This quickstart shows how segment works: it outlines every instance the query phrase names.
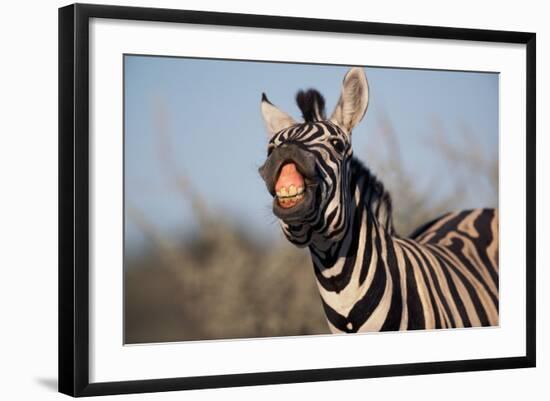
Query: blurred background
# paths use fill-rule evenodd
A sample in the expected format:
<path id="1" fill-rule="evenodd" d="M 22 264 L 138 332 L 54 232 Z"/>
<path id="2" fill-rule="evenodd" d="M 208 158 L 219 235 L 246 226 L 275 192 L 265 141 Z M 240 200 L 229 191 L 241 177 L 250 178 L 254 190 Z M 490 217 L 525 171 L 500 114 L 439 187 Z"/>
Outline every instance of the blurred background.
<path id="1" fill-rule="evenodd" d="M 285 240 L 271 211 L 271 198 L 256 170 L 265 160 L 267 136 L 260 113 L 260 95 L 264 91 L 272 102 L 297 120 L 301 117 L 293 98 L 299 89 L 316 88 L 325 96 L 329 116 L 336 103 L 347 67 L 337 66 L 139 56 L 126 55 L 124 60 L 125 122 L 124 142 L 125 246 L 124 273 L 125 343 L 134 343 L 284 336 L 328 333 L 307 249 L 297 249 Z M 498 73 L 461 72 L 365 67 L 370 89 L 369 109 L 363 121 L 353 130 L 353 151 L 382 181 L 393 197 L 395 226 L 402 236 L 444 212 L 465 208 L 498 207 Z"/>

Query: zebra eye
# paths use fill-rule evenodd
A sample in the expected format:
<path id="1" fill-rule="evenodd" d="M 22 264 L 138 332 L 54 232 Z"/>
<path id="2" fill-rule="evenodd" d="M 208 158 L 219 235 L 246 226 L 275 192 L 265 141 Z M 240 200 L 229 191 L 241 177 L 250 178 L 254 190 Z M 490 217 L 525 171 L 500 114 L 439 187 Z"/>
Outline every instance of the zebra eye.
<path id="1" fill-rule="evenodd" d="M 344 150 L 344 144 L 342 141 L 336 140 L 332 140 L 331 143 L 334 148 L 338 153 L 342 153 Z"/>
<path id="2" fill-rule="evenodd" d="M 273 151 L 274 147 L 268 147 L 267 153 L 267 157 L 269 157 Z"/>

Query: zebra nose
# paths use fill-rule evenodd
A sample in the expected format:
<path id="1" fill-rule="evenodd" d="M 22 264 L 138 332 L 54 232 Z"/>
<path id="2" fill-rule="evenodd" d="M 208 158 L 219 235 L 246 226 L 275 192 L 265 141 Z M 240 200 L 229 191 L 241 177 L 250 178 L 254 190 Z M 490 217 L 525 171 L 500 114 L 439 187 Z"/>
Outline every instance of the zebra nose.
<path id="1" fill-rule="evenodd" d="M 315 174 L 315 158 L 311 153 L 304 150 L 296 144 L 292 143 L 286 143 L 281 146 L 273 151 L 272 154 L 275 158 L 285 161 L 291 161 L 297 164 L 301 173 L 305 174 L 306 177 L 312 178 Z M 274 154 L 277 150 L 277 154 L 273 155 Z"/>

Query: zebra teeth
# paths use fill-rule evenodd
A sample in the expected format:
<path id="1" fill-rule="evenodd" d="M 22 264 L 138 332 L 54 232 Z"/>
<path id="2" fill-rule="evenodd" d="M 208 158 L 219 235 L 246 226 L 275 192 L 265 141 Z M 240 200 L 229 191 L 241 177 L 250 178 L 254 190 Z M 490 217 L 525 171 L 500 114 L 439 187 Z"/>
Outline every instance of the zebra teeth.
<path id="1" fill-rule="evenodd" d="M 304 197 L 304 193 L 300 193 L 293 196 L 282 197 L 278 197 L 277 200 L 280 206 L 285 208 L 289 208 L 293 207 L 299 203 Z"/>
<path id="2" fill-rule="evenodd" d="M 288 188 L 283 187 L 278 191 L 276 193 L 277 197 L 280 198 L 292 198 L 296 196 L 301 195 L 304 193 L 305 189 L 303 186 L 297 188 L 293 185 L 289 185 L 291 186 Z"/>

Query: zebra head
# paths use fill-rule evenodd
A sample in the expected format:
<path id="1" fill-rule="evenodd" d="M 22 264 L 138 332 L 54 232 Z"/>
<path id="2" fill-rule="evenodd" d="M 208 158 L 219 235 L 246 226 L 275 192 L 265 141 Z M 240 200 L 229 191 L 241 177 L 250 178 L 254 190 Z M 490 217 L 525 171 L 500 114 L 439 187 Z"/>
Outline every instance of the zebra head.
<path id="1" fill-rule="evenodd" d="M 363 68 L 351 68 L 344 77 L 340 98 L 330 118 L 325 117 L 324 100 L 319 92 L 313 89 L 298 92 L 296 100 L 305 121 L 298 122 L 272 104 L 263 93 L 262 97 L 261 111 L 270 136 L 267 159 L 259 171 L 273 197 L 273 212 L 278 217 L 285 236 L 297 246 L 307 246 L 314 237 L 330 241 L 338 241 L 343 237 L 348 227 L 351 213 L 350 166 L 352 157 L 351 132 L 354 127 L 364 116 L 368 103 L 368 85 Z"/>

